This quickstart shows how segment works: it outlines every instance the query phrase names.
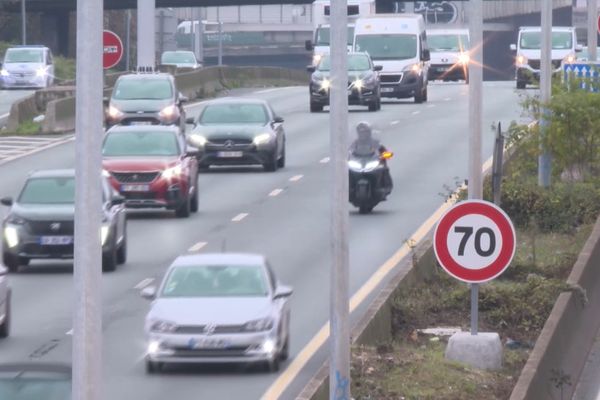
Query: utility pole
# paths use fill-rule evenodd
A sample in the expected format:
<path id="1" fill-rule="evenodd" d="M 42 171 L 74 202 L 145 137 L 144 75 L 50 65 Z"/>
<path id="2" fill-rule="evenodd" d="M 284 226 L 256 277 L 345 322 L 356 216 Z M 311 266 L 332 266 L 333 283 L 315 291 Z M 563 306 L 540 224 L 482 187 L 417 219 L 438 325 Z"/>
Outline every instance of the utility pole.
<path id="1" fill-rule="evenodd" d="M 156 57 L 155 50 L 155 0 L 137 0 L 137 13 L 138 17 L 137 26 L 137 66 L 151 67 L 154 68 L 156 64 L 155 57 Z"/>
<path id="2" fill-rule="evenodd" d="M 348 168 L 347 164 L 348 146 L 347 43 L 347 0 L 336 0 L 331 2 L 331 67 L 330 108 L 329 118 L 330 126 L 330 139 L 333 180 L 331 196 L 331 230 L 332 266 L 330 286 L 330 330 L 331 334 L 330 345 L 330 400 L 351 399 L 350 390 L 350 338 L 349 315 L 349 252 L 348 239 L 349 223 L 348 200 Z"/>
<path id="3" fill-rule="evenodd" d="M 470 40 L 473 45 L 470 52 L 469 75 L 469 159 L 468 194 L 469 199 L 482 199 L 483 195 L 482 168 L 482 138 L 483 122 L 482 118 L 483 88 L 483 19 L 482 0 L 470 0 L 469 4 L 471 11 L 469 25 Z M 471 285 L 471 335 L 478 335 L 478 299 L 479 285 L 475 283 Z"/>
<path id="4" fill-rule="evenodd" d="M 26 45 L 27 43 L 26 30 L 27 23 L 26 22 L 26 0 L 21 0 L 21 18 L 22 38 L 22 45 Z"/>
<path id="5" fill-rule="evenodd" d="M 194 33 L 194 39 L 193 37 L 194 46 L 193 50 L 195 54 L 198 61 L 202 64 L 204 63 L 203 39 L 204 33 L 204 27 L 202 15 L 200 7 L 196 7 L 193 12 L 192 23 L 192 29 Z M 197 28 L 195 21 L 198 21 Z"/>
<path id="6" fill-rule="evenodd" d="M 131 45 L 131 10 L 128 9 L 126 12 L 126 36 L 125 57 L 126 55 L 125 64 L 125 71 L 130 71 L 130 63 L 131 53 L 130 49 Z"/>
<path id="7" fill-rule="evenodd" d="M 222 23 L 219 19 L 218 24 L 218 65 L 220 66 L 222 65 L 223 49 L 222 45 L 223 39 Z"/>
<path id="8" fill-rule="evenodd" d="M 553 0 L 543 0 L 541 3 L 541 26 L 542 44 L 541 49 L 540 100 L 542 105 L 541 112 L 540 128 L 542 137 L 545 136 L 548 125 L 548 111 L 546 107 L 551 98 L 551 71 L 552 67 L 551 63 L 552 41 L 552 22 Z M 551 180 L 551 155 L 545 147 L 542 147 L 538 162 L 538 185 L 544 187 L 549 187 Z"/>
<path id="9" fill-rule="evenodd" d="M 73 400 L 102 400 L 102 311 L 101 307 L 102 257 L 100 232 L 101 228 L 101 178 L 102 164 L 101 157 L 102 125 L 103 71 L 102 67 L 103 47 L 103 0 L 77 0 L 76 75 L 76 148 L 74 240 L 74 291 L 72 367 L 73 372 L 72 393 Z"/>
<path id="10" fill-rule="evenodd" d="M 587 11 L 588 19 L 587 32 L 587 39 L 589 59 L 591 61 L 597 61 L 598 29 L 598 0 L 587 0 Z"/>

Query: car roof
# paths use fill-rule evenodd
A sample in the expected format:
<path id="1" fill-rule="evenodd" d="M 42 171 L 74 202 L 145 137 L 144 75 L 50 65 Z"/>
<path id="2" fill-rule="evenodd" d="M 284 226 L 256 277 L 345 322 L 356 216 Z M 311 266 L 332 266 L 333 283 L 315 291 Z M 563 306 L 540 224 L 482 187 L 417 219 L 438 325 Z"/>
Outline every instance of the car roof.
<path id="1" fill-rule="evenodd" d="M 75 177 L 75 169 L 49 169 L 47 170 L 42 170 L 34 171 L 28 176 L 31 178 L 48 178 L 69 177 Z"/>
<path id="2" fill-rule="evenodd" d="M 178 126 L 162 125 L 116 125 L 105 132 L 108 133 L 114 133 L 137 132 L 171 132 L 176 134 L 180 134 L 180 130 Z"/>
<path id="3" fill-rule="evenodd" d="M 258 104 L 267 105 L 267 101 L 260 99 L 256 98 L 234 97 L 224 97 L 208 101 L 205 103 L 206 105 L 211 104 L 232 103 L 254 104 Z"/>
<path id="4" fill-rule="evenodd" d="M 259 254 L 247 253 L 206 253 L 202 254 L 184 255 L 178 257 L 173 263 L 171 267 L 173 268 L 202 265 L 225 265 L 248 266 L 264 265 L 266 261 L 265 257 Z"/>

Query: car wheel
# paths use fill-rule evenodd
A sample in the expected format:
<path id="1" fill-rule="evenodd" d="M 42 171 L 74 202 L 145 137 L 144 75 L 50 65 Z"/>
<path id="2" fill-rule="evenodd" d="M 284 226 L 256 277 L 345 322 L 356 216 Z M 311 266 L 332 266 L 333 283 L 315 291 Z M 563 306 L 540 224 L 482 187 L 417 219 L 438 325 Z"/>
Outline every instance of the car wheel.
<path id="1" fill-rule="evenodd" d="M 265 171 L 270 172 L 274 172 L 277 170 L 278 164 L 277 156 L 277 152 L 275 149 L 274 153 L 271 158 L 271 161 L 268 162 L 263 165 Z"/>
<path id="2" fill-rule="evenodd" d="M 176 209 L 175 212 L 177 218 L 187 218 L 190 216 L 191 210 L 191 197 L 187 196 L 189 197 L 183 202 L 183 204 Z"/>
<path id="3" fill-rule="evenodd" d="M 290 338 L 289 333 L 285 340 L 285 342 L 279 355 L 279 359 L 282 361 L 284 361 L 288 359 L 289 357 L 289 346 Z"/>
<path id="4" fill-rule="evenodd" d="M 362 214 L 366 214 L 370 213 L 373 209 L 375 207 L 369 206 L 360 206 L 359 209 L 359 213 Z"/>
<path id="5" fill-rule="evenodd" d="M 426 86 L 423 92 L 423 102 L 427 102 L 428 100 L 428 90 L 427 86 Z"/>
<path id="6" fill-rule="evenodd" d="M 8 337 L 10 333 L 11 313 L 11 290 L 9 289 L 8 291 L 6 300 L 5 305 L 5 317 L 3 322 L 0 326 L 0 338 L 4 338 Z"/>
<path id="7" fill-rule="evenodd" d="M 3 253 L 3 264 L 7 267 L 10 272 L 17 272 L 19 268 L 20 264 L 20 260 L 19 258 L 8 253 Z"/>
<path id="8" fill-rule="evenodd" d="M 377 110 L 381 110 L 382 106 L 380 97 L 379 99 L 378 97 L 377 104 Z"/>
<path id="9" fill-rule="evenodd" d="M 280 369 L 280 357 L 281 356 L 277 355 L 271 360 L 266 362 L 266 368 L 268 372 L 274 373 L 279 371 Z"/>
<path id="10" fill-rule="evenodd" d="M 117 254 L 116 244 L 114 244 L 108 254 L 103 254 L 102 259 L 102 270 L 105 272 L 110 272 L 115 271 L 116 267 L 118 263 Z"/>
<path id="11" fill-rule="evenodd" d="M 126 224 L 125 226 L 125 230 L 123 239 L 120 246 L 117 251 L 117 256 L 116 254 L 117 262 L 118 264 L 122 264 L 126 263 L 127 259 L 127 241 Z"/>
<path id="12" fill-rule="evenodd" d="M 323 111 L 323 106 L 312 102 L 310 104 L 310 112 L 319 112 Z"/>
<path id="13" fill-rule="evenodd" d="M 278 168 L 284 168 L 286 163 L 286 158 L 285 141 L 284 143 L 282 153 L 280 158 L 278 159 L 277 164 Z"/>
<path id="14" fill-rule="evenodd" d="M 420 104 L 423 103 L 424 99 L 424 93 L 421 85 L 417 90 L 415 93 L 414 99 L 414 103 L 416 104 Z"/>
<path id="15" fill-rule="evenodd" d="M 190 210 L 191 212 L 195 213 L 198 211 L 199 205 L 199 200 L 198 189 L 197 184 L 194 190 L 194 193 L 191 199 Z"/>
<path id="16" fill-rule="evenodd" d="M 156 373 L 161 372 L 163 365 L 163 363 L 146 360 L 146 371 L 148 374 L 152 374 Z"/>

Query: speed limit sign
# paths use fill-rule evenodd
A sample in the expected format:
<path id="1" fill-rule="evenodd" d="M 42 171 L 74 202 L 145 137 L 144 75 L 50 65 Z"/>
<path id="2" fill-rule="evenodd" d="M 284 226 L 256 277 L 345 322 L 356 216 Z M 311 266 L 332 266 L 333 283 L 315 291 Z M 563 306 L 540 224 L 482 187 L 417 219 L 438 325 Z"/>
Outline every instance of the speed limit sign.
<path id="1" fill-rule="evenodd" d="M 446 272 L 457 279 L 469 283 L 482 283 L 493 279 L 500 275 L 509 265 L 514 255 L 516 246 L 516 237 L 514 227 L 510 219 L 503 210 L 492 203 L 479 200 L 470 200 L 459 203 L 447 211 L 439 221 L 434 234 L 434 249 L 438 261 Z"/>

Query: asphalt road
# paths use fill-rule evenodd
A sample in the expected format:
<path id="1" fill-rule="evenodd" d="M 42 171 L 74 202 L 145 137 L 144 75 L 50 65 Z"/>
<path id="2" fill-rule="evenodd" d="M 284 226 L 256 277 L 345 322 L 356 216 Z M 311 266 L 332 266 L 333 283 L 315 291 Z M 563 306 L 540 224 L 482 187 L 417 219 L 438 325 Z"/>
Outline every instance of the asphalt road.
<path id="1" fill-rule="evenodd" d="M 600 400 L 600 381 L 598 378 L 600 374 L 600 330 L 591 349 L 586 363 L 576 387 L 576 390 L 573 397 L 573 400 Z"/>
<path id="2" fill-rule="evenodd" d="M 3 126 L 8 116 L 8 114 L 13 103 L 35 92 L 34 90 L 0 90 L 0 127 Z"/>
<path id="3" fill-rule="evenodd" d="M 112 273 L 105 274 L 103 281 L 103 328 L 104 348 L 101 355 L 104 365 L 104 398 L 111 400 L 259 399 L 278 376 L 239 366 L 227 367 L 171 368 L 161 375 L 147 376 L 144 371 L 143 320 L 149 304 L 139 297 L 138 288 L 152 279 L 160 279 L 168 264 L 178 255 L 192 250 L 261 252 L 268 256 L 282 282 L 293 286 L 291 360 L 283 365 L 283 370 L 328 319 L 329 218 L 328 113 L 309 114 L 307 88 L 265 89 L 244 95 L 268 99 L 284 119 L 287 136 L 287 167 L 275 173 L 267 173 L 255 168 L 219 169 L 200 175 L 200 211 L 185 221 L 166 213 L 134 214 L 129 223 L 129 262 Z M 372 114 L 361 108 L 351 108 L 350 121 L 353 126 L 363 119 L 375 125 L 384 144 L 396 153 L 390 164 L 396 189 L 387 202 L 380 204 L 372 215 L 360 215 L 351 210 L 351 293 L 355 292 L 403 243 L 441 203 L 445 185 L 453 186 L 456 178 L 467 178 L 468 108 L 467 86 L 460 84 L 442 84 L 429 87 L 430 103 L 417 105 L 409 101 L 385 103 L 381 111 Z M 10 277 L 13 290 L 13 332 L 10 338 L 0 341 L 2 361 L 33 359 L 52 361 L 70 361 L 71 346 L 72 264 L 34 264 L 34 268 Z M 29 170 L 74 166 L 74 144 L 68 143 L 0 166 L 0 197 L 17 194 Z M 484 160 L 491 154 L 493 138 L 491 123 L 499 120 L 505 125 L 519 117 L 518 97 L 511 82 L 495 82 L 484 85 Z M 292 399 L 321 364 L 327 354 L 321 349 L 280 398 Z"/>

